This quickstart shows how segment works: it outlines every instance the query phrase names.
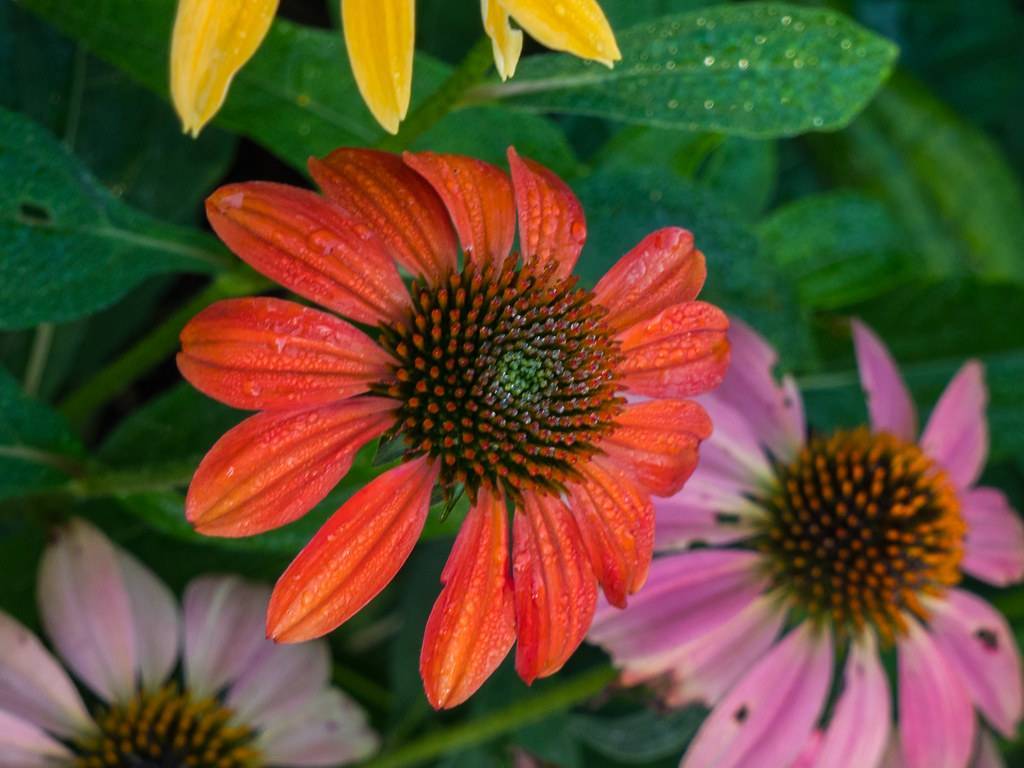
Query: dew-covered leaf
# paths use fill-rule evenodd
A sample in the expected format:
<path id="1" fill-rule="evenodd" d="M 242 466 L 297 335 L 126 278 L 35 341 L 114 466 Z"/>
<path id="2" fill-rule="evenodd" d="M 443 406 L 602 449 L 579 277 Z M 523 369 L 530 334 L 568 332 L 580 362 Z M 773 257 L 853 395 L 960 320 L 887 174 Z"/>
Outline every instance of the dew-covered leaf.
<path id="1" fill-rule="evenodd" d="M 617 717 L 590 715 L 573 715 L 569 729 L 581 742 L 603 755 L 625 764 L 648 764 L 659 759 L 682 754 L 685 747 L 693 737 L 708 711 L 698 705 L 664 713 L 647 710 Z"/>
<path id="2" fill-rule="evenodd" d="M 720 6 L 658 19 L 617 33 L 623 59 L 613 69 L 553 53 L 524 59 L 514 80 L 476 89 L 474 99 L 498 98 L 528 109 L 584 114 L 662 127 L 712 131 L 757 138 L 788 136 L 812 130 L 832 130 L 843 126 L 866 105 L 890 73 L 896 54 L 895 46 L 834 11 L 779 4 L 748 3 Z"/>
<path id="3" fill-rule="evenodd" d="M 228 254 L 210 237 L 190 229 L 164 224 L 120 202 L 82 168 L 75 157 L 42 128 L 22 116 L 0 109 L 0 177 L 6 181 L 0 188 L 0 328 L 23 328 L 42 322 L 59 322 L 81 317 L 112 303 L 148 276 L 174 272 L 213 272 L 227 263 Z"/>

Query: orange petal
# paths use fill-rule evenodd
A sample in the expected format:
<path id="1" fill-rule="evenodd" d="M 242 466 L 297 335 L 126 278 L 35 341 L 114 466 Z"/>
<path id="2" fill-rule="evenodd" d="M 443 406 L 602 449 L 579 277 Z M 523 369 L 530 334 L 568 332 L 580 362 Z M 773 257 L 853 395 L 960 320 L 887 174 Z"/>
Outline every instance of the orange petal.
<path id="1" fill-rule="evenodd" d="M 521 158 L 511 146 L 508 154 L 519 222 L 520 246 L 524 262 L 544 265 L 550 260 L 558 263 L 557 275 L 565 277 L 571 273 L 586 240 L 586 224 L 582 206 L 570 188 L 553 172 L 532 160 Z"/>
<path id="2" fill-rule="evenodd" d="M 446 208 L 432 187 L 422 177 L 407 166 L 398 155 L 377 150 L 342 148 L 322 159 L 310 158 L 308 165 L 312 176 L 330 199 L 372 227 L 388 245 L 395 260 L 412 273 L 423 276 L 434 282 L 456 267 L 459 253 L 459 244 Z"/>
<path id="3" fill-rule="evenodd" d="M 585 481 L 570 485 L 570 506 L 579 526 L 580 533 L 589 553 L 590 562 L 609 602 L 618 607 L 626 607 L 626 597 L 639 589 L 645 582 L 653 551 L 655 522 L 654 509 L 648 494 L 629 478 L 625 472 L 611 461 L 596 458 L 580 469 Z"/>
<path id="4" fill-rule="evenodd" d="M 647 319 L 670 306 L 695 299 L 703 286 L 707 274 L 704 255 L 695 249 L 692 233 L 680 228 L 670 227 L 653 232 L 625 255 L 603 276 L 594 289 L 595 299 L 609 310 L 607 321 L 619 331 Z"/>
<path id="5" fill-rule="evenodd" d="M 587 551 L 574 519 L 565 504 L 557 498 L 530 493 L 525 496 L 522 508 L 517 508 L 514 517 L 513 571 L 517 633 L 516 671 L 528 685 L 536 678 L 550 675 L 558 671 L 581 643 L 592 621 L 596 603 L 596 586 Z"/>
<path id="6" fill-rule="evenodd" d="M 405 162 L 427 180 L 441 197 L 454 223 L 467 256 L 479 260 L 501 262 L 510 251 L 515 235 L 515 207 L 511 182 L 505 173 L 493 165 L 465 156 L 425 152 L 416 154 L 404 153 Z"/>
<path id="7" fill-rule="evenodd" d="M 665 497 L 671 496 L 680 491 L 697 465 L 699 443 L 711 436 L 712 423 L 704 409 L 694 401 L 668 400 L 654 400 L 627 406 L 617 420 L 616 430 L 600 444 L 604 451 L 621 464 L 629 468 L 638 481 L 655 495 Z"/>
<path id="8" fill-rule="evenodd" d="M 348 471 L 355 455 L 364 444 L 383 433 L 394 421 L 396 402 L 382 398 L 361 397 L 303 411 L 267 412 L 252 416 L 225 434 L 206 455 L 194 475 L 186 500 L 186 517 L 199 531 L 208 535 L 235 537 L 253 535 L 285 525 L 301 516 L 323 499 Z"/>
<path id="9" fill-rule="evenodd" d="M 319 637 L 333 630 L 360 610 L 390 582 L 409 556 L 422 530 L 429 508 L 431 491 L 438 474 L 437 465 L 424 456 L 385 472 L 353 496 L 329 519 L 278 580 L 271 598 L 267 618 L 267 636 L 279 642 L 299 642 Z"/>
<path id="10" fill-rule="evenodd" d="M 721 382 L 729 363 L 729 345 L 727 339 L 728 319 L 720 309 L 703 302 L 686 302 L 669 307 L 650 319 L 631 326 L 618 336 L 625 359 L 618 368 L 623 384 L 634 393 L 654 397 L 686 397 L 710 391 Z"/>
<path id="11" fill-rule="evenodd" d="M 333 315 L 290 302 L 271 298 L 245 298 L 217 302 L 196 315 L 181 332 L 182 350 L 177 359 L 180 372 L 196 388 L 211 397 L 234 407 L 246 409 L 295 409 L 338 401 L 367 391 L 369 385 L 388 376 L 390 357 L 360 330 Z"/>
<path id="12" fill-rule="evenodd" d="M 357 321 L 371 324 L 403 318 L 409 299 L 395 265 L 381 240 L 366 226 L 336 206 L 313 192 L 285 185 L 263 182 L 249 182 L 221 187 L 207 199 L 206 210 L 211 225 L 228 247 L 254 268 L 297 294 Z"/>
<path id="13" fill-rule="evenodd" d="M 511 577 L 509 566 L 507 510 L 504 499 L 484 488 L 463 523 L 442 575 L 444 587 L 433 608 L 426 626 L 420 660 L 420 670 L 428 700 L 437 709 L 456 706 L 470 697 L 493 672 L 506 656 L 515 639 L 515 615 Z"/>

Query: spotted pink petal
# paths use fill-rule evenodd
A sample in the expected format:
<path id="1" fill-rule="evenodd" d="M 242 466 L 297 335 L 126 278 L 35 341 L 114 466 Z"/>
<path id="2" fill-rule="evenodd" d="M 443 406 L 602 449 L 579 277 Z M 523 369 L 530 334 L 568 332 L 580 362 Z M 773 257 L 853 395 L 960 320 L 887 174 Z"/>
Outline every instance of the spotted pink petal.
<path id="1" fill-rule="evenodd" d="M 300 706 L 292 709 L 277 719 L 259 734 L 255 745 L 268 765 L 311 768 L 352 764 L 366 759 L 379 748 L 379 740 L 367 724 L 363 711 L 337 688 L 324 689 Z"/>
<path id="2" fill-rule="evenodd" d="M 676 304 L 662 311 L 653 317 L 630 326 L 618 336 L 624 358 L 619 368 L 623 384 L 633 393 L 656 398 L 684 398 L 710 391 L 721 382 L 729 363 L 729 344 L 726 337 L 729 321 L 721 310 L 707 303 L 694 301 Z"/>
<path id="3" fill-rule="evenodd" d="M 761 558 L 756 553 L 736 550 L 707 549 L 654 559 L 645 587 L 632 597 L 628 610 L 622 611 L 603 604 L 595 616 L 589 639 L 605 648 L 618 664 L 627 666 L 633 661 L 678 647 L 703 635 L 736 615 L 763 591 L 764 583 L 757 569 Z"/>
<path id="4" fill-rule="evenodd" d="M 718 704 L 703 724 L 681 763 L 681 768 L 768 768 L 787 765 L 795 760 L 812 732 L 820 713 L 831 682 L 833 653 L 830 633 L 817 630 L 808 621 L 793 631 L 755 665 Z"/>
<path id="5" fill-rule="evenodd" d="M 930 628 L 935 642 L 945 659 L 964 683 L 975 705 L 993 726 L 1008 738 L 1013 738 L 1024 707 L 1021 660 L 1012 631 L 1004 617 L 985 601 L 964 590 L 953 589 L 943 598 L 930 599 L 927 605 L 931 612 Z"/>
<path id="6" fill-rule="evenodd" d="M 360 330 L 333 315 L 286 301 L 269 298 L 246 298 L 220 301 L 203 310 L 188 323 L 181 333 L 182 350 L 177 359 L 182 375 L 194 386 L 208 396 L 237 408 L 258 410 L 271 409 L 293 409 L 334 402 L 365 392 L 372 383 L 382 381 L 389 372 L 390 356 Z"/>
<path id="7" fill-rule="evenodd" d="M 34 724 L 11 713 L 0 710 L 0 756 L 3 760 L 0 764 L 6 768 L 52 768 L 58 766 L 75 764 L 75 756 L 63 745 L 52 738 Z"/>
<path id="8" fill-rule="evenodd" d="M 569 507 L 576 520 L 582 540 L 589 554 L 591 566 L 610 603 L 624 608 L 628 596 L 639 590 L 646 580 L 652 555 L 655 523 L 653 507 L 650 498 L 620 466 L 596 456 L 580 469 L 582 481 L 569 484 Z"/>
<path id="9" fill-rule="evenodd" d="M 703 254 L 695 248 L 692 233 L 680 228 L 670 227 L 655 231 L 646 237 L 623 257 L 603 276 L 594 288 L 595 300 L 608 310 L 607 322 L 619 331 L 650 318 L 673 305 L 696 299 L 706 279 L 706 266 Z"/>
<path id="10" fill-rule="evenodd" d="M 0 612 L 0 712 L 6 711 L 15 714 L 21 719 L 60 736 L 74 737 L 90 730 L 92 722 L 78 693 L 67 674 L 34 634 L 7 614 Z"/>
<path id="11" fill-rule="evenodd" d="M 134 694 L 138 654 L 132 612 L 132 603 L 124 582 L 124 575 L 114 546 L 100 531 L 77 517 L 55 532 L 53 540 L 44 553 L 40 566 L 38 589 L 39 610 L 44 627 L 59 654 L 78 677 L 107 702 L 125 701 Z"/>
<path id="12" fill-rule="evenodd" d="M 468 699 L 490 676 L 507 655 L 516 637 L 515 610 L 509 558 L 508 513 L 504 497 L 482 487 L 477 499 L 463 523 L 442 574 L 444 586 L 427 621 L 420 659 L 420 670 L 429 702 L 436 709 L 453 707 Z"/>
<path id="13" fill-rule="evenodd" d="M 510 146 L 508 156 L 519 223 L 520 247 L 524 263 L 542 266 L 550 262 L 558 264 L 555 273 L 561 277 L 566 277 L 571 273 L 586 240 L 586 226 L 583 208 L 570 188 L 555 174 L 535 161 L 521 157 Z"/>
<path id="14" fill-rule="evenodd" d="M 221 187 L 207 199 L 206 210 L 211 226 L 229 248 L 256 270 L 303 297 L 359 322 L 376 325 L 385 320 L 401 320 L 410 301 L 394 262 L 384 243 L 369 227 L 326 199 L 310 191 L 285 185 L 265 182 L 248 182 Z"/>
<path id="15" fill-rule="evenodd" d="M 898 681 L 900 738 L 903 758 L 908 768 L 964 768 L 971 754 L 976 732 L 976 721 L 970 696 L 959 676 L 927 632 L 914 619 L 908 619 L 909 635 L 900 641 L 898 648 Z"/>
<path id="16" fill-rule="evenodd" d="M 777 458 L 784 461 L 793 457 L 805 440 L 805 425 L 802 399 L 794 379 L 788 375 L 777 379 L 776 372 L 778 355 L 765 339 L 738 318 L 730 317 L 729 339 L 732 357 L 728 374 L 713 395 L 738 411 L 747 419 L 762 445 L 769 449 Z"/>
<path id="17" fill-rule="evenodd" d="M 978 479 L 986 459 L 988 450 L 988 430 L 985 412 L 988 396 L 982 365 L 975 360 L 965 364 L 945 389 L 930 417 L 921 439 L 921 444 L 924 451 L 944 467 L 958 487 L 967 489 Z"/>
<path id="18" fill-rule="evenodd" d="M 861 385 L 865 392 L 873 430 L 890 433 L 907 441 L 913 441 L 917 438 L 916 409 L 898 367 L 884 344 L 870 328 L 857 319 L 851 323 Z"/>
<path id="19" fill-rule="evenodd" d="M 712 424 L 705 410 L 693 401 L 671 400 L 655 400 L 628 405 L 616 420 L 616 429 L 600 444 L 603 450 L 621 464 L 629 468 L 635 478 L 656 496 L 671 496 L 680 491 L 697 466 L 699 445 L 712 434 Z"/>
<path id="20" fill-rule="evenodd" d="M 843 687 L 815 760 L 811 765 L 815 768 L 846 768 L 853 766 L 872 768 L 880 763 L 889 740 L 892 719 L 889 685 L 879 657 L 873 634 L 866 633 L 851 644 L 843 679 Z"/>
<path id="21" fill-rule="evenodd" d="M 327 197 L 375 230 L 388 247 L 396 261 L 409 271 L 434 283 L 456 267 L 459 253 L 459 244 L 451 220 L 443 203 L 430 185 L 395 154 L 369 149 L 341 148 L 322 159 L 311 158 L 308 163 L 310 172 Z"/>
<path id="22" fill-rule="evenodd" d="M 431 184 L 446 206 L 468 257 L 480 263 L 500 263 L 509 254 L 515 235 L 516 212 L 512 186 L 508 176 L 497 167 L 476 159 L 464 156 L 425 152 L 413 154 L 405 152 L 404 161 Z"/>
<path id="23" fill-rule="evenodd" d="M 998 586 L 1006 586 L 1024 580 L 1024 524 L 1019 513 L 1010 506 L 1005 494 L 995 488 L 979 487 L 968 490 L 962 497 L 962 511 L 967 524 L 963 569 L 975 577 Z"/>
<path id="24" fill-rule="evenodd" d="M 252 416 L 222 436 L 200 463 L 188 491 L 185 509 L 188 520 L 203 534 L 230 537 L 247 536 L 277 528 L 302 516 L 323 499 L 348 471 L 356 454 L 361 447 L 384 432 L 394 421 L 395 402 L 384 398 L 360 397 L 306 410 L 264 412 Z"/>
<path id="25" fill-rule="evenodd" d="M 439 471 L 437 465 L 425 456 L 389 470 L 376 478 L 350 498 L 324 525 L 294 560 L 276 584 L 267 613 L 267 635 L 280 642 L 299 642 L 322 636 L 337 627 L 357 612 L 387 586 L 411 553 L 426 520 L 431 492 Z"/>
<path id="26" fill-rule="evenodd" d="M 513 574 L 517 632 L 516 671 L 527 684 L 558 671 L 582 642 L 593 617 L 596 599 L 596 586 L 587 551 L 578 531 L 576 522 L 563 502 L 556 497 L 527 492 L 522 505 L 515 510 L 513 522 Z"/>

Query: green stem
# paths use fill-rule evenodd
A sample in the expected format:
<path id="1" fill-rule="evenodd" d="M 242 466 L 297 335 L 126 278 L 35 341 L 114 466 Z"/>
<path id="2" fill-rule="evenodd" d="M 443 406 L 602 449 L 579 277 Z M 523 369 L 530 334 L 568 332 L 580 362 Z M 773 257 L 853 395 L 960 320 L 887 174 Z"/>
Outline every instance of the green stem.
<path id="1" fill-rule="evenodd" d="M 99 408 L 124 391 L 140 378 L 166 359 L 176 346 L 181 329 L 197 313 L 215 301 L 226 298 L 244 295 L 266 289 L 270 284 L 265 279 L 249 271 L 232 271 L 220 275 L 207 287 L 110 364 L 99 371 L 65 399 L 60 405 L 61 411 L 73 425 L 80 426 Z"/>
<path id="2" fill-rule="evenodd" d="M 25 372 L 23 388 L 26 394 L 35 397 L 38 393 L 51 349 L 54 333 L 54 325 L 50 323 L 41 323 L 36 329 Z"/>
<path id="3" fill-rule="evenodd" d="M 416 765 L 442 755 L 448 755 L 489 741 L 497 736 L 520 728 L 542 719 L 546 716 L 566 709 L 599 693 L 615 678 L 616 673 L 611 667 L 599 667 L 543 692 L 468 722 L 432 732 L 389 754 L 384 754 L 364 764 L 364 768 L 399 768 Z"/>
<path id="4" fill-rule="evenodd" d="M 380 149 L 399 151 L 410 147 L 416 139 L 449 113 L 467 91 L 476 84 L 489 72 L 493 59 L 492 43 L 485 35 L 470 50 L 442 86 L 430 96 L 412 112 L 402 124 L 397 135 L 385 137 L 378 145 Z"/>
<path id="5" fill-rule="evenodd" d="M 78 498 L 88 498 L 110 496 L 123 496 L 132 494 L 170 490 L 186 485 L 194 474 L 197 461 L 194 458 L 182 461 L 171 461 L 166 463 L 124 470 L 112 469 L 98 469 L 88 472 L 70 480 L 57 491 L 66 492 Z"/>

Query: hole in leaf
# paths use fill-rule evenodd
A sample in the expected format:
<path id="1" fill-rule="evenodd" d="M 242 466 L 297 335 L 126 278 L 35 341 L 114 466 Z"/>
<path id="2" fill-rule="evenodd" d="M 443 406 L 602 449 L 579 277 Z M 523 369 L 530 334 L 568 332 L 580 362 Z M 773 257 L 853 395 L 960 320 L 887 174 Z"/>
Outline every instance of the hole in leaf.
<path id="1" fill-rule="evenodd" d="M 49 225 L 52 221 L 52 215 L 50 211 L 43 206 L 30 202 L 22 202 L 19 206 L 19 212 L 22 218 L 28 223 L 32 225 Z"/>

